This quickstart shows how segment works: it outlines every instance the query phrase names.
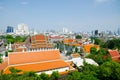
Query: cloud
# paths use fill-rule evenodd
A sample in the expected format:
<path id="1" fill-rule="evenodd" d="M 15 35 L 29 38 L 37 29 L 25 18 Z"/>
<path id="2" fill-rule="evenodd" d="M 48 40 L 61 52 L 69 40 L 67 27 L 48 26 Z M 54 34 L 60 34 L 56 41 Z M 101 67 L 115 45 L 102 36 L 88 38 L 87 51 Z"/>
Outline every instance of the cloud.
<path id="1" fill-rule="evenodd" d="M 19 4 L 26 5 L 29 3 L 27 2 L 22 2 Z"/>

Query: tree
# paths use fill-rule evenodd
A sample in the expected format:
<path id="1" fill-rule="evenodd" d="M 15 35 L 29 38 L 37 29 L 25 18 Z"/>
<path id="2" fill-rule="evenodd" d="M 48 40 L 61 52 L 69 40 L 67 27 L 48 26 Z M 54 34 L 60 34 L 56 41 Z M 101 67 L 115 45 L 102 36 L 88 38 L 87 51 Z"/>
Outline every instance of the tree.
<path id="1" fill-rule="evenodd" d="M 100 65 L 107 61 L 111 61 L 112 60 L 110 56 L 108 55 L 108 51 L 106 49 L 100 48 L 97 52 L 95 48 L 91 48 L 90 52 L 92 53 L 87 56 L 87 57 L 92 59 L 98 63 Z"/>
<path id="2" fill-rule="evenodd" d="M 29 72 L 23 72 L 23 74 L 20 74 L 18 77 L 17 75 L 17 80 L 42 80 L 39 75 L 38 76 L 35 72 L 31 71 L 27 71 Z"/>
<path id="3" fill-rule="evenodd" d="M 93 39 L 95 40 L 94 44 L 99 45 L 100 45 L 101 41 L 101 40 L 97 38 Z"/>
<path id="4" fill-rule="evenodd" d="M 15 67 L 10 67 L 9 70 L 11 73 L 12 74 L 16 74 L 22 71 L 14 68 Z"/>
<path id="5" fill-rule="evenodd" d="M 66 80 L 80 80 L 80 73 L 77 71 L 73 72 L 69 72 L 66 78 Z"/>
<path id="6" fill-rule="evenodd" d="M 50 77 L 51 79 L 52 80 L 59 80 L 60 76 L 58 72 L 59 71 L 53 71 L 53 72 Z"/>
<path id="7" fill-rule="evenodd" d="M 82 39 L 82 36 L 80 35 L 76 35 L 76 39 Z"/>
<path id="8" fill-rule="evenodd" d="M 21 36 L 16 36 L 15 38 L 15 42 L 23 42 L 23 40 Z"/>
<path id="9" fill-rule="evenodd" d="M 41 73 L 40 76 L 42 80 L 50 80 L 49 74 L 48 76 L 46 73 Z"/>
<path id="10" fill-rule="evenodd" d="M 6 38 L 7 43 L 14 43 L 15 41 L 15 40 L 12 35 L 7 35 Z"/>
<path id="11" fill-rule="evenodd" d="M 91 47 L 90 52 L 92 54 L 96 54 L 97 50 L 95 47 Z"/>
<path id="12" fill-rule="evenodd" d="M 78 49 L 79 48 L 75 47 L 75 51 L 77 54 L 78 50 Z"/>
<path id="13" fill-rule="evenodd" d="M 2 63 L 3 62 L 2 55 L 0 52 L 0 63 Z"/>
<path id="14" fill-rule="evenodd" d="M 99 78 L 102 80 L 104 79 L 109 80 L 120 80 L 120 64 L 116 62 L 112 61 L 107 62 L 103 63 L 100 67 Z"/>
<path id="15" fill-rule="evenodd" d="M 109 40 L 102 45 L 103 48 L 115 49 L 119 49 L 120 51 L 120 46 L 119 42 L 120 44 L 120 39 L 115 39 L 115 38 L 111 40 Z"/>
<path id="16" fill-rule="evenodd" d="M 80 79 L 79 80 L 100 80 L 97 77 L 94 76 L 89 74 L 80 74 Z M 78 79 L 77 79 L 78 80 Z"/>

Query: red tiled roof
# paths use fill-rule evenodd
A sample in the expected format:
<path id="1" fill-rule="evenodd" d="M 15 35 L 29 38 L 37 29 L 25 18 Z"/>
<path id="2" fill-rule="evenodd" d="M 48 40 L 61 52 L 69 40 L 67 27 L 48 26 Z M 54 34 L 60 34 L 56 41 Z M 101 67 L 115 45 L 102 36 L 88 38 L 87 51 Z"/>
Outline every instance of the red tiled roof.
<path id="1" fill-rule="evenodd" d="M 21 64 L 35 62 L 46 61 L 51 60 L 60 59 L 59 50 L 54 50 L 50 51 L 46 51 L 32 52 L 12 52 L 8 54 L 8 59 L 10 60 L 8 60 L 10 65 L 17 64 Z"/>
<path id="2" fill-rule="evenodd" d="M 108 50 L 109 53 L 113 60 L 118 61 L 116 62 L 120 62 L 120 55 L 118 51 L 116 50 Z"/>
<path id="3" fill-rule="evenodd" d="M 54 69 L 66 67 L 69 67 L 69 65 L 65 62 L 61 60 L 54 60 L 56 61 L 47 62 L 43 62 L 30 64 L 18 65 L 11 66 L 7 67 L 8 68 L 4 70 L 4 73 L 9 74 L 10 73 L 9 69 L 10 67 L 14 67 L 16 69 L 24 71 L 33 71 L 37 72 L 49 70 Z"/>
<path id="4" fill-rule="evenodd" d="M 112 57 L 119 56 L 120 55 L 118 51 L 116 50 L 109 50 L 109 52 L 111 56 Z"/>

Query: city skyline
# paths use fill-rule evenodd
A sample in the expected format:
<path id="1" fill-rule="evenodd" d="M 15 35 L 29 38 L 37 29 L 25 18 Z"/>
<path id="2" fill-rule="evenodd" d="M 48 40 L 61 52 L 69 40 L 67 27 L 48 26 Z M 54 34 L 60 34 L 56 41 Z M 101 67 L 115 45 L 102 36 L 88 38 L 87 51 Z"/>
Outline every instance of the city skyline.
<path id="1" fill-rule="evenodd" d="M 2 29 L 7 27 L 8 26 L 18 27 L 16 26 L 20 23 L 24 23 L 27 24 L 30 29 L 34 29 L 39 31 L 52 30 L 58 30 L 63 28 L 63 27 L 67 28 L 71 31 L 89 31 L 98 29 L 99 30 L 116 30 L 119 26 L 120 28 L 120 1 L 118 0 L 8 0 L 0 0 L 0 13 L 1 17 L 0 22 L 0 28 Z"/>

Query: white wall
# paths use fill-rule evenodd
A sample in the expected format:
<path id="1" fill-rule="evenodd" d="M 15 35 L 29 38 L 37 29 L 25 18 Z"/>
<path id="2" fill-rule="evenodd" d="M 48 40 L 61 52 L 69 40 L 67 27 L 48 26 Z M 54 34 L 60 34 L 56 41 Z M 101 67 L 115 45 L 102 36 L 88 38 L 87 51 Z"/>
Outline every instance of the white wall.
<path id="1" fill-rule="evenodd" d="M 53 71 L 63 72 L 70 69 L 68 68 L 70 67 L 65 67 L 63 68 L 55 69 L 46 71 L 38 72 L 37 74 L 45 73 L 48 74 L 52 74 Z"/>

